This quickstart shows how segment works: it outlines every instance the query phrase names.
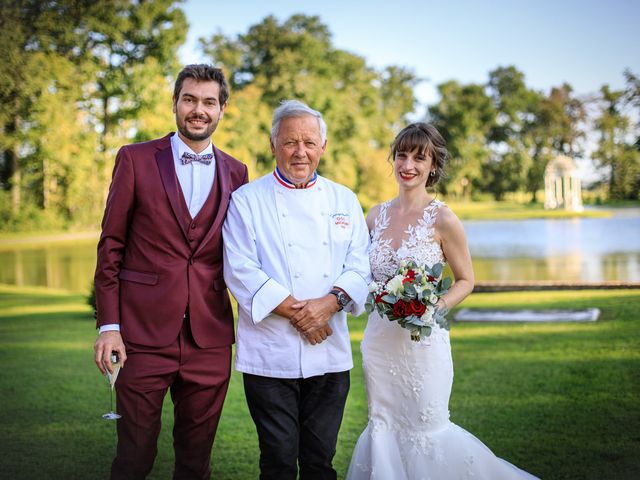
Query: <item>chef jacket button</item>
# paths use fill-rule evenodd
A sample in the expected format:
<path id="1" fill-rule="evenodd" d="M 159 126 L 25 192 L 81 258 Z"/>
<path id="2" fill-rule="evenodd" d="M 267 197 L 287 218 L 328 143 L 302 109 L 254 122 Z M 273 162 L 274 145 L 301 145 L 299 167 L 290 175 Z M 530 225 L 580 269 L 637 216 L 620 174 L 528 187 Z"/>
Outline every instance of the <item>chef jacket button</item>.
<path id="1" fill-rule="evenodd" d="M 287 214 L 283 212 L 282 215 L 282 217 L 286 217 Z"/>
<path id="2" fill-rule="evenodd" d="M 290 242 L 286 245 L 288 245 L 288 247 L 292 247 L 292 243 Z"/>
<path id="3" fill-rule="evenodd" d="M 300 277 L 300 273 L 298 272 L 297 271 L 294 275 L 294 278 L 298 278 Z"/>
<path id="4" fill-rule="evenodd" d="M 325 278 L 327 278 L 329 275 L 326 273 L 324 273 L 323 276 Z"/>
<path id="5" fill-rule="evenodd" d="M 328 245 L 328 241 L 324 240 L 326 241 L 323 241 L 323 245 L 326 245 L 324 246 Z"/>

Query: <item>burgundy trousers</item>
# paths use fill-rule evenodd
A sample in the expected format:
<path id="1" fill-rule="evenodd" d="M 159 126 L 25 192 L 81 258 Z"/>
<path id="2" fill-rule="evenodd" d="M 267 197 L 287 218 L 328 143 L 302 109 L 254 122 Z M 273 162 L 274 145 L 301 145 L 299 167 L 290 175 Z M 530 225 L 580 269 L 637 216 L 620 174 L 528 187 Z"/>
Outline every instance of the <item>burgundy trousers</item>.
<path id="1" fill-rule="evenodd" d="M 161 348 L 146 347 L 125 342 L 127 350 L 127 361 L 116 382 L 117 408 L 122 417 L 117 422 L 118 441 L 116 457 L 112 463 L 111 479 L 144 479 L 151 472 L 157 452 L 157 441 L 161 427 L 161 414 L 164 397 L 169 389 L 174 405 L 174 427 L 173 432 L 175 455 L 174 479 L 209 479 L 211 474 L 210 463 L 211 451 L 229 381 L 231 360 L 231 346 L 203 349 L 197 346 L 192 337 L 187 318 L 177 339 L 169 346 Z"/>

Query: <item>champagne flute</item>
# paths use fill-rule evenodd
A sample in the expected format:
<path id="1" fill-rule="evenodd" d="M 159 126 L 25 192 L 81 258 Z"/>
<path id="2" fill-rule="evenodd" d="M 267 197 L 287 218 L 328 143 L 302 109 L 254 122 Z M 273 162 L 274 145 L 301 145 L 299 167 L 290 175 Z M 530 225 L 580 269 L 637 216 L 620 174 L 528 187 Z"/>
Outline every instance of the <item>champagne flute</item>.
<path id="1" fill-rule="evenodd" d="M 113 406 L 113 393 L 115 384 L 120 368 L 119 360 L 117 352 L 112 352 L 110 359 L 113 369 L 113 373 L 109 372 L 105 364 L 106 377 L 110 387 L 110 404 L 111 406 L 110 411 L 102 415 L 102 418 L 108 420 L 118 420 L 122 416 L 115 412 Z"/>

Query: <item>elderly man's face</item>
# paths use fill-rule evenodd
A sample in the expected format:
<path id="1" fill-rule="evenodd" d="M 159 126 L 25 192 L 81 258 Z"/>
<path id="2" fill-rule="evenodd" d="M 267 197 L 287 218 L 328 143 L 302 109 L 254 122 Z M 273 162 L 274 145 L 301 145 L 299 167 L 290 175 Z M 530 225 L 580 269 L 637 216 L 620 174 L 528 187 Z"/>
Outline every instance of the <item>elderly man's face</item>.
<path id="1" fill-rule="evenodd" d="M 318 120 L 309 114 L 304 116 L 284 118 L 280 123 L 279 129 L 275 144 L 271 144 L 272 151 L 275 157 L 278 168 L 285 177 L 296 185 L 304 185 L 310 180 L 326 147 L 326 142 L 322 144 Z"/>

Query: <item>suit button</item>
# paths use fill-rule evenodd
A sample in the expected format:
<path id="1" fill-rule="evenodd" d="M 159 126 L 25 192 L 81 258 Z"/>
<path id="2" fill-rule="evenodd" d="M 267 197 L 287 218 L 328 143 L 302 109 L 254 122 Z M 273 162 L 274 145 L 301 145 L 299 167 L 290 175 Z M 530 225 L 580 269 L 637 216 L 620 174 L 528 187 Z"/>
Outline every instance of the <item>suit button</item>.
<path id="1" fill-rule="evenodd" d="M 195 224 L 191 224 L 191 229 L 195 229 L 196 227 L 196 225 Z"/>

